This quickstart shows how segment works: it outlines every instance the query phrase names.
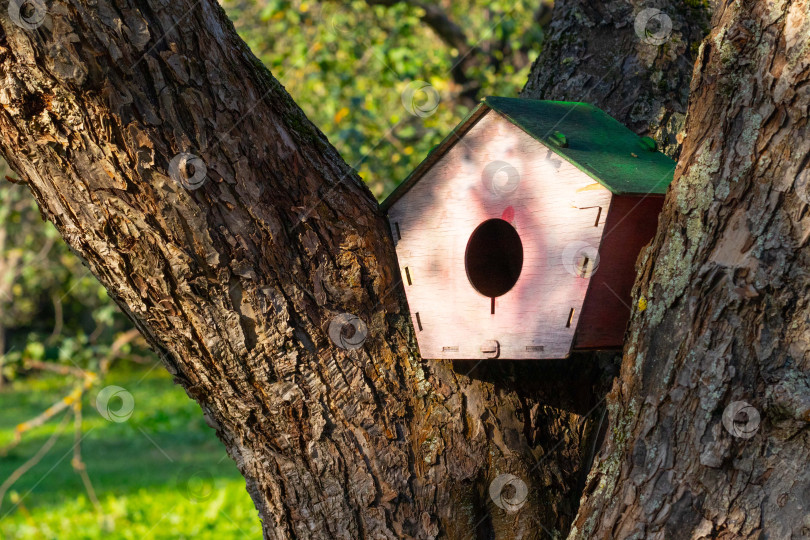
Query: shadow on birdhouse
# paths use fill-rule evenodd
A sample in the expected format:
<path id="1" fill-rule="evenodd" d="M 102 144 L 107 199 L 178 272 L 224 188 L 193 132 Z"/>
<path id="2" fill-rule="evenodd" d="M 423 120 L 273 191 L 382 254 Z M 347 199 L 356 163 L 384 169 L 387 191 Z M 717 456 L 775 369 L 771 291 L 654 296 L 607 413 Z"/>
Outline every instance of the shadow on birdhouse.
<path id="1" fill-rule="evenodd" d="M 641 138 L 599 109 L 588 104 L 486 97 L 381 205 L 389 217 L 407 297 L 422 357 L 438 359 L 558 359 L 568 357 L 572 350 L 620 349 L 630 315 L 631 289 L 635 278 L 634 263 L 641 249 L 654 235 L 665 192 L 673 178 L 675 163 L 656 149 L 653 139 Z"/>

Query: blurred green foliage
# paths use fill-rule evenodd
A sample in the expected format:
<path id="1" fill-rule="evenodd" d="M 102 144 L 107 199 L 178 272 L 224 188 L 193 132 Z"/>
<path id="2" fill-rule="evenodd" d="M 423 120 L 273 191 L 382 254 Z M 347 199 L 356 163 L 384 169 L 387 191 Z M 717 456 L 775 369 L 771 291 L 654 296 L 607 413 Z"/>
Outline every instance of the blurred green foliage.
<path id="1" fill-rule="evenodd" d="M 450 73 L 460 51 L 446 44 L 431 27 L 420 19 L 426 11 L 410 2 L 385 2 L 393 5 L 372 5 L 364 0 L 336 1 L 282 0 L 222 0 L 240 35 L 343 156 L 358 172 L 379 199 L 388 194 L 465 115 L 473 104 L 459 98 L 465 88 L 456 83 Z M 463 31 L 469 45 L 477 50 L 462 58 L 465 63 L 464 75 L 471 85 L 480 87 L 477 98 L 487 95 L 515 96 L 525 83 L 530 66 L 541 46 L 543 33 L 540 25 L 535 23 L 534 14 L 543 2 L 532 0 L 445 2 L 438 1 L 434 6 Z M 403 103 L 403 94 L 414 80 L 429 83 L 442 99 L 434 113 L 424 117 L 411 114 Z M 431 99 L 423 90 L 413 95 L 417 107 Z"/>

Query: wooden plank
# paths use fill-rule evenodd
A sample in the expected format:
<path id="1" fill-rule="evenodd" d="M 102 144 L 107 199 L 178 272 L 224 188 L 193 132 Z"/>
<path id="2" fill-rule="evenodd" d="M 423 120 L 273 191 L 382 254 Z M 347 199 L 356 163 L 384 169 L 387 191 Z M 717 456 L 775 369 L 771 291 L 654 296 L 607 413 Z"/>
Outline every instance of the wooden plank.
<path id="1" fill-rule="evenodd" d="M 590 278 L 577 276 L 577 247 L 588 246 L 597 253 L 611 196 L 606 189 L 496 113 L 489 112 L 389 209 L 403 281 L 415 327 L 423 358 L 482 359 L 491 357 L 492 342 L 498 342 L 499 359 L 564 358 L 569 354 Z M 477 292 L 468 281 L 465 265 L 465 253 L 470 236 L 482 222 L 498 217 L 511 223 L 520 236 L 523 247 L 523 268 L 517 283 L 509 292 L 495 299 L 494 315 L 491 300 Z"/>
<path id="2" fill-rule="evenodd" d="M 651 240 L 656 231 L 659 215 L 663 205 L 664 197 L 659 195 L 643 196 L 614 196 L 610 206 L 600 249 L 600 265 L 592 278 L 575 338 L 574 349 L 604 349 L 619 348 L 623 347 L 625 330 L 631 314 L 631 292 L 636 274 L 634 266 L 641 249 Z"/>

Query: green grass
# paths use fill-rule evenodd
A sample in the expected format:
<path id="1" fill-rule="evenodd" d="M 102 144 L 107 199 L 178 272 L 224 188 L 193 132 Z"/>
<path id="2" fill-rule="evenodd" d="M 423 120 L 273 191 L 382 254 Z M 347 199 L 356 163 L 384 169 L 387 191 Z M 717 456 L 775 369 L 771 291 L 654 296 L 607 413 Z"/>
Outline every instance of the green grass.
<path id="1" fill-rule="evenodd" d="M 242 477 L 211 429 L 205 423 L 200 409 L 159 367 L 153 370 L 120 371 L 113 373 L 84 397 L 82 455 L 101 504 L 101 512 L 96 511 L 79 476 L 71 466 L 74 441 L 72 422 L 41 462 L 15 483 L 0 505 L 0 539 L 159 539 L 198 538 L 202 539 L 261 538 L 260 523 Z M 11 441 L 16 425 L 37 415 L 69 393 L 71 387 L 63 376 L 46 376 L 17 382 L 0 392 L 0 448 Z M 35 453 L 57 429 L 61 416 L 27 435 L 19 446 L 0 459 L 0 484 Z M 118 423 L 106 420 L 95 408 L 96 393 L 107 385 L 122 386 L 134 396 L 134 411 L 128 420 Z M 112 399 L 110 406 L 114 411 L 122 404 Z"/>

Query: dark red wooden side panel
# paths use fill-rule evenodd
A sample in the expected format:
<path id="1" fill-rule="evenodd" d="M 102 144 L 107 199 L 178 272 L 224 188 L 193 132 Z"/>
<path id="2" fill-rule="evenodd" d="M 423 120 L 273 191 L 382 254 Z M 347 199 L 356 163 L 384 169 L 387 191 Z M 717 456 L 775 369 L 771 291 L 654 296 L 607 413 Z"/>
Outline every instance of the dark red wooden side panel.
<path id="1" fill-rule="evenodd" d="M 659 216 L 664 200 L 664 196 L 614 196 L 610 206 L 599 251 L 599 265 L 591 280 L 574 339 L 574 350 L 621 348 L 630 314 L 631 291 L 635 278 L 635 262 L 642 247 L 650 241 L 655 233 Z"/>

